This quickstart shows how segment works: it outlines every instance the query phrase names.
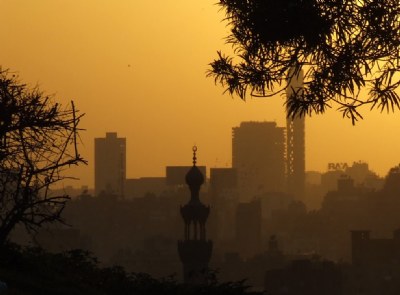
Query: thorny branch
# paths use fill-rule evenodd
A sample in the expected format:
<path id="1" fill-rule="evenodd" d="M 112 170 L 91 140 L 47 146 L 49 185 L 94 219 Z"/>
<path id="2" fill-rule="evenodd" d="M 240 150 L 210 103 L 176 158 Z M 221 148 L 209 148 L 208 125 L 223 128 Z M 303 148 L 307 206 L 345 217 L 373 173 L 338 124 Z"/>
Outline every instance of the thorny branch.
<path id="1" fill-rule="evenodd" d="M 82 130 L 78 126 L 83 115 L 76 110 L 73 101 L 70 107 L 63 107 L 41 92 L 37 88 L 28 89 L 26 85 L 19 83 L 15 76 L 10 76 L 8 71 L 0 69 L 0 207 L 0 244 L 4 243 L 13 229 L 18 224 L 22 224 L 30 231 L 35 231 L 44 224 L 58 221 L 62 221 L 61 214 L 69 197 L 65 195 L 52 195 L 49 189 L 52 185 L 68 177 L 62 173 L 71 165 L 85 164 L 86 162 L 78 152 L 77 134 Z"/>

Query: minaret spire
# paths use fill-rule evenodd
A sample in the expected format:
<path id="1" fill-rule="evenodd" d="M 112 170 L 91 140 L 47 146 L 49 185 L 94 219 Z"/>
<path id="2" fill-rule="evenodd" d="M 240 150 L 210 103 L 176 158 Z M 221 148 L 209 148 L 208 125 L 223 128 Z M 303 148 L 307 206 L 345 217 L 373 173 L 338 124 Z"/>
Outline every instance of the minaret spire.
<path id="1" fill-rule="evenodd" d="M 178 252 L 183 265 L 184 282 L 190 284 L 207 284 L 206 273 L 211 256 L 212 248 L 212 243 L 210 240 L 206 240 L 206 229 L 205 225 L 210 211 L 210 207 L 203 204 L 199 198 L 200 187 L 204 182 L 204 176 L 196 165 L 197 161 L 197 148 L 195 145 L 192 149 L 193 153 L 193 165 L 186 175 L 186 182 L 189 187 L 191 194 L 189 202 L 180 209 L 182 217 L 184 221 L 184 240 L 178 241 Z"/>
<path id="2" fill-rule="evenodd" d="M 197 146 L 195 144 L 195 147 L 194 145 L 192 149 L 193 153 L 193 166 L 196 166 L 197 159 L 196 154 L 197 150 Z"/>

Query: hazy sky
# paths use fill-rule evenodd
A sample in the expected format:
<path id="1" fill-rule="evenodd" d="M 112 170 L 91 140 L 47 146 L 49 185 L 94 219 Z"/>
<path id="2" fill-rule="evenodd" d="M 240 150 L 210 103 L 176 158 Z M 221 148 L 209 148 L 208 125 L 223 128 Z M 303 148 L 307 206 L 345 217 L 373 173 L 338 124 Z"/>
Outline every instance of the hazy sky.
<path id="1" fill-rule="evenodd" d="M 95 137 L 103 137 L 108 130 L 127 138 L 127 177 L 164 176 L 166 165 L 191 165 L 191 146 L 197 144 L 199 164 L 211 167 L 225 167 L 231 165 L 231 127 L 239 125 L 241 121 L 275 121 L 281 126 L 286 125 L 282 97 L 267 99 L 251 99 L 246 102 L 223 94 L 223 89 L 205 76 L 208 65 L 216 56 L 216 51 L 225 48 L 224 39 L 228 31 L 223 22 L 224 14 L 220 12 L 215 0 L 160 0 L 146 1 L 124 0 L 0 0 L 2 15 L 0 57 L 0 65 L 18 73 L 21 80 L 33 86 L 37 84 L 47 93 L 55 95 L 60 102 L 67 103 L 72 99 L 80 110 L 86 114 L 82 122 L 83 127 L 81 153 L 90 161 L 88 166 L 73 170 L 69 173 L 82 179 L 73 185 L 87 184 L 93 187 L 94 177 L 93 153 Z M 351 162 L 360 160 L 368 162 L 373 170 L 382 175 L 400 162 L 400 112 L 391 115 L 381 114 L 377 111 L 364 113 L 365 119 L 353 127 L 350 120 L 342 119 L 341 114 L 332 110 L 327 114 L 306 119 L 306 169 L 325 171 L 328 162 Z"/>

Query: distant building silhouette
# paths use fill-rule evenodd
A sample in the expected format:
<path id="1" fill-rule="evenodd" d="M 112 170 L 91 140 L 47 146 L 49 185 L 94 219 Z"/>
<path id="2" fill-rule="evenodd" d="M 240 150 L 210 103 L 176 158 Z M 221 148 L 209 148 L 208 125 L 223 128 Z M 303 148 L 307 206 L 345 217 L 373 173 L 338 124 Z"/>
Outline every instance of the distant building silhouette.
<path id="1" fill-rule="evenodd" d="M 262 218 L 265 219 L 270 218 L 276 211 L 283 210 L 287 209 L 290 204 L 294 201 L 292 196 L 287 194 L 288 193 L 280 192 L 268 192 L 270 193 L 265 193 L 258 196 L 257 199 L 261 201 L 261 206 Z"/>
<path id="2" fill-rule="evenodd" d="M 237 170 L 238 176 L 238 185 L 240 192 L 240 201 L 244 202 L 249 201 L 256 195 L 266 192 L 280 192 L 285 191 L 285 129 L 277 126 L 276 122 L 242 122 L 239 127 L 234 127 L 232 137 L 232 166 Z"/>
<path id="3" fill-rule="evenodd" d="M 163 192 L 167 190 L 166 177 L 142 177 L 140 178 L 136 178 L 126 179 L 124 190 L 124 194 L 125 198 L 138 198 L 143 197 L 148 194 L 154 194 L 158 196 Z"/>
<path id="4" fill-rule="evenodd" d="M 289 193 L 299 200 L 304 200 L 305 190 L 305 117 L 296 116 L 295 118 L 291 117 L 287 117 L 286 123 L 287 127 L 286 145 L 287 149 L 286 154 L 286 163 L 287 179 L 288 193 Z M 298 74 L 293 75 L 292 80 L 288 81 L 287 96 L 287 100 L 292 95 L 302 91 L 303 87 L 303 72 L 301 69 Z"/>
<path id="5" fill-rule="evenodd" d="M 268 270 L 265 275 L 265 289 L 269 294 L 284 295 L 343 295 L 343 282 L 341 270 L 337 265 L 329 261 L 314 261 L 307 259 L 297 259 L 299 260 L 294 260 L 286 267 L 279 269 Z"/>
<path id="6" fill-rule="evenodd" d="M 79 229 L 63 226 L 56 225 L 45 229 L 40 229 L 35 237 L 35 241 L 42 247 L 50 252 L 58 253 L 56 252 L 70 251 L 74 249 L 82 249 L 87 250 L 91 247 L 91 242 L 90 238 L 86 235 L 82 235 Z"/>
<path id="7" fill-rule="evenodd" d="M 234 230 L 235 212 L 238 201 L 237 180 L 237 171 L 233 168 L 211 168 L 210 171 L 210 188 L 209 186 L 210 204 L 215 210 L 209 220 L 209 228 L 210 235 L 215 243 L 234 239 L 235 235 Z"/>
<path id="8" fill-rule="evenodd" d="M 352 264 L 355 266 L 359 266 L 376 269 L 384 267 L 388 269 L 395 267 L 398 269 L 400 265 L 400 229 L 398 229 L 393 232 L 393 239 L 371 239 L 369 230 L 355 230 L 351 231 L 352 255 Z"/>
<path id="9" fill-rule="evenodd" d="M 196 155 L 197 147 L 193 147 L 193 166 L 186 175 L 186 182 L 189 187 L 191 194 L 191 198 L 188 203 L 181 208 L 181 214 L 185 224 L 184 229 L 184 240 L 178 241 L 178 252 L 183 265 L 183 271 L 184 283 L 191 284 L 203 284 L 207 283 L 207 278 L 208 264 L 210 260 L 213 246 L 212 241 L 206 239 L 206 229 L 205 225 L 209 214 L 210 208 L 202 203 L 199 198 L 200 187 L 204 182 L 204 177 L 196 165 Z"/>
<path id="10" fill-rule="evenodd" d="M 247 203 L 239 203 L 237 207 L 236 214 L 236 221 L 235 225 L 236 233 L 236 243 L 237 243 L 239 252 L 245 257 L 249 257 L 253 256 L 261 251 L 261 225 L 262 221 L 261 202 L 260 200 L 254 200 Z"/>
<path id="11" fill-rule="evenodd" d="M 114 194 L 120 196 L 124 196 L 124 186 L 126 178 L 126 138 L 118 138 L 117 133 L 111 132 L 107 132 L 105 138 L 95 138 L 95 194 L 98 195 L 102 192 L 109 194 Z"/>
<path id="12" fill-rule="evenodd" d="M 344 294 L 364 294 L 368 295 L 383 294 L 400 294 L 400 228 L 393 232 L 393 238 L 370 238 L 370 230 L 355 230 L 351 231 L 351 241 L 352 263 L 351 267 L 347 272 L 347 278 L 348 284 L 347 288 L 349 292 Z"/>
<path id="13" fill-rule="evenodd" d="M 287 264 L 286 257 L 279 248 L 277 239 L 275 235 L 269 236 L 268 248 L 265 250 L 245 259 L 241 256 L 239 252 L 225 252 L 224 259 L 221 263 L 221 266 L 219 276 L 221 282 L 232 282 L 241 280 L 246 278 L 246 283 L 255 291 L 260 291 L 264 290 L 265 271 L 284 267 Z"/>
<path id="14" fill-rule="evenodd" d="M 94 190 L 93 188 L 89 188 L 87 185 L 83 185 L 80 187 L 75 187 L 68 185 L 62 188 L 53 189 L 51 190 L 52 194 L 56 195 L 60 195 L 65 194 L 72 198 L 75 198 L 82 195 L 83 194 L 89 194 L 93 195 L 94 194 Z"/>
<path id="15" fill-rule="evenodd" d="M 369 169 L 369 165 L 367 163 L 359 161 L 360 162 L 354 162 L 351 166 L 346 163 L 328 163 L 328 171 L 321 175 L 321 185 L 326 193 L 327 192 L 336 189 L 337 184 L 337 180 L 341 178 L 344 174 L 350 177 L 354 180 L 354 185 L 377 190 L 381 189 L 383 185 L 383 179 L 381 178 L 375 173 Z"/>

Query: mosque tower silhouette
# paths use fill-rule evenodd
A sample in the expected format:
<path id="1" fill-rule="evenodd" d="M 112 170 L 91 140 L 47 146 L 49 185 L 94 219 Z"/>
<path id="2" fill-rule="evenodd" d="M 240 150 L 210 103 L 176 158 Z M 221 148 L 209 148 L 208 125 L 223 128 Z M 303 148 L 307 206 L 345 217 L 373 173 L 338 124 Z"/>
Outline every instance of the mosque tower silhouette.
<path id="1" fill-rule="evenodd" d="M 196 165 L 196 157 L 197 147 L 193 146 L 193 165 L 186 175 L 186 182 L 189 187 L 191 195 L 189 202 L 180 209 L 181 215 L 184 221 L 184 240 L 178 240 L 178 250 L 181 261 L 183 265 L 183 273 L 184 283 L 196 285 L 206 284 L 208 275 L 208 264 L 210 260 L 213 246 L 212 241 L 206 239 L 206 229 L 205 225 L 210 211 L 210 207 L 205 205 L 200 201 L 199 196 L 200 187 L 204 182 L 204 177 L 203 175 Z"/>

